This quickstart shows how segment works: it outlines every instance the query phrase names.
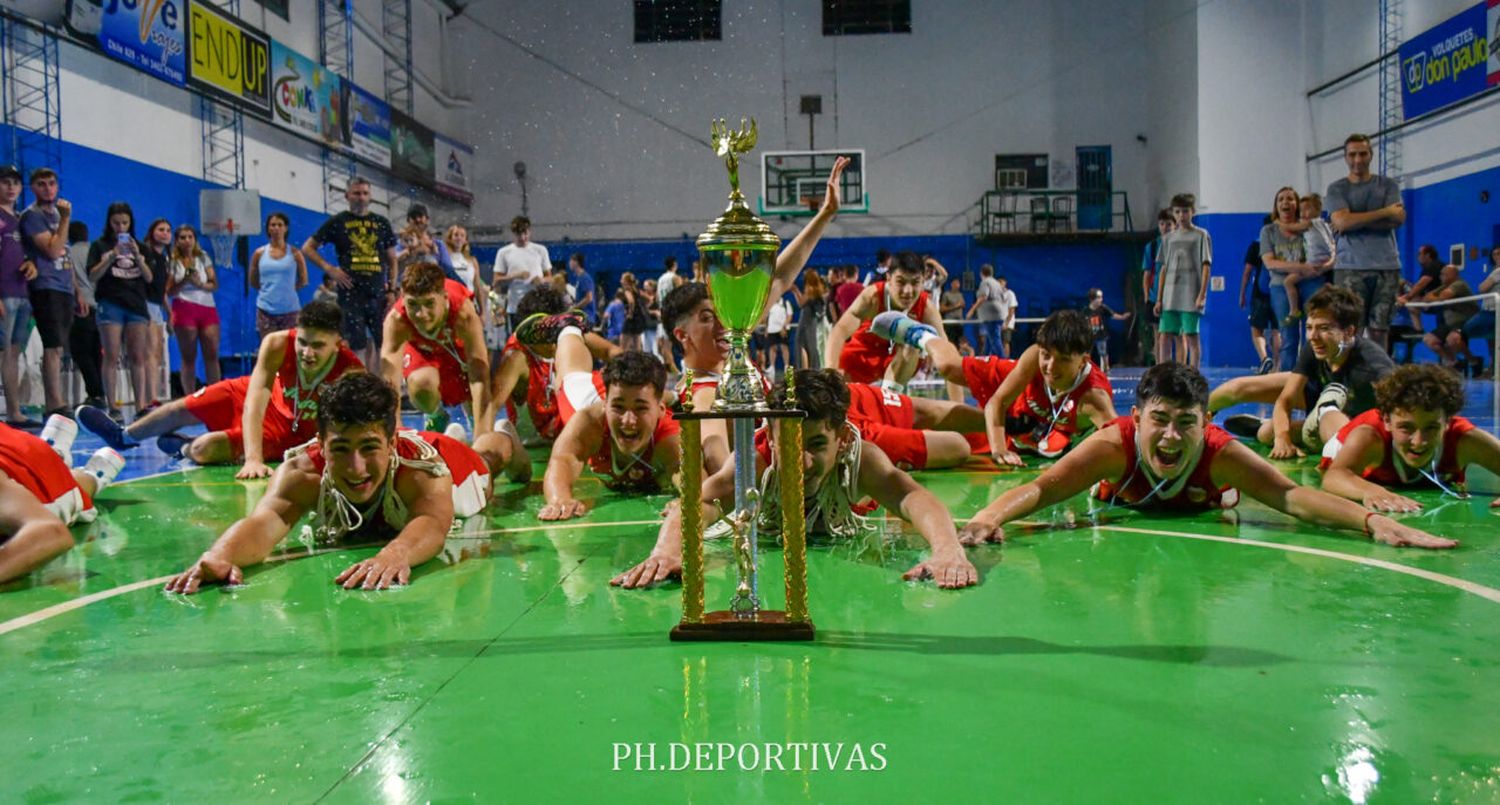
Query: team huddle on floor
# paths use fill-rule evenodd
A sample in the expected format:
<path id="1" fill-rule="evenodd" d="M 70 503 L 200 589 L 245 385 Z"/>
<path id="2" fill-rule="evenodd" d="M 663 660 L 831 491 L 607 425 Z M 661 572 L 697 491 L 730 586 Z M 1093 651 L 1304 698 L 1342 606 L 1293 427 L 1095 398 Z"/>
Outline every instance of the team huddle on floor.
<path id="1" fill-rule="evenodd" d="M 239 464 L 237 478 L 270 478 L 261 500 L 166 587 L 191 594 L 207 583 L 237 583 L 306 517 L 321 540 L 378 539 L 385 545 L 333 579 L 346 588 L 380 589 L 408 582 L 412 568 L 436 557 L 456 523 L 484 512 L 497 485 L 531 483 L 533 451 L 514 426 L 523 411 L 549 450 L 537 519 L 560 522 L 587 514 L 590 501 L 576 490 L 585 472 L 598 476 L 609 495 L 672 494 L 683 438 L 672 410 L 710 408 L 729 346 L 706 285 L 684 280 L 660 302 L 660 324 L 682 359 L 673 370 L 655 353 L 624 348 L 595 332 L 557 286 L 534 286 L 517 301 L 515 327 L 493 361 L 476 295 L 436 261 L 415 261 L 387 275 L 377 254 L 374 280 L 333 272 L 340 302 L 317 299 L 263 338 L 251 375 L 214 383 L 123 425 L 103 407 L 84 405 L 73 419 L 54 411 L 38 436 L 0 424 L 0 582 L 25 575 L 74 545 L 68 526 L 95 517 L 94 505 L 134 450 L 160 449 L 200 464 Z M 1140 379 L 1132 412 L 1116 412 L 1110 380 L 1091 357 L 1097 330 L 1082 310 L 1055 310 L 1036 330 L 1034 342 L 1014 358 L 968 355 L 950 340 L 925 284 L 931 266 L 904 252 L 841 313 L 823 347 L 827 369 L 798 369 L 764 381 L 773 400 L 792 400 L 806 415 L 803 428 L 804 500 L 810 533 L 855 537 L 878 507 L 910 523 L 930 548 L 903 577 L 957 589 L 980 582 L 967 549 L 1005 538 L 1005 525 L 1074 496 L 1089 495 L 1094 514 L 1131 506 L 1189 512 L 1230 508 L 1244 495 L 1293 517 L 1395 546 L 1450 548 L 1455 541 L 1407 526 L 1389 515 L 1420 508 L 1400 490 L 1425 485 L 1459 496 L 1470 464 L 1500 473 L 1500 441 L 1462 418 L 1463 383 L 1451 369 L 1436 365 L 1394 366 L 1385 351 L 1361 335 L 1365 302 L 1346 287 L 1327 285 L 1304 300 L 1306 343 L 1291 371 L 1237 378 L 1213 390 L 1194 366 L 1159 362 Z M 1006 491 L 959 526 L 953 512 L 909 474 L 989 459 L 1002 468 L 1027 466 L 1025 456 L 1050 462 L 1036 478 Z M 702 422 L 703 521 L 716 523 L 732 512 L 735 461 L 723 420 Z M 792 290 L 838 206 L 839 163 L 833 170 L 822 208 L 778 256 L 768 292 L 772 301 Z M 672 500 L 651 553 L 611 582 L 633 589 L 665 581 L 681 570 L 682 512 Z M 777 425 L 762 426 L 754 441 L 761 535 L 775 536 Z M 1322 489 L 1299 485 L 1235 436 L 1269 445 L 1271 459 L 1321 455 Z M 967 391 L 976 404 L 909 396 L 902 390 L 920 366 Z M 81 425 L 107 442 L 80 470 L 71 470 L 72 443 Z M 1243 401 L 1272 404 L 1269 421 L 1240 414 L 1213 425 L 1213 413 Z M 398 428 L 403 393 L 426 418 L 422 431 Z M 464 407 L 472 429 L 448 420 L 449 410 Z M 350 317 L 362 323 L 363 342 L 348 338 Z M 208 431 L 189 440 L 179 430 L 199 423 Z"/>

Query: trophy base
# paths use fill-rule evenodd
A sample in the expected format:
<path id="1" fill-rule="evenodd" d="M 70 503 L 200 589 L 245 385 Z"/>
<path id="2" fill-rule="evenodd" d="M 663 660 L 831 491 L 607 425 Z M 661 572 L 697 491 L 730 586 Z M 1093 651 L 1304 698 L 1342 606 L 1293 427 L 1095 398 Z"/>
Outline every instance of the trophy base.
<path id="1" fill-rule="evenodd" d="M 811 621 L 793 622 L 786 620 L 786 612 L 761 609 L 753 619 L 742 618 L 730 611 L 716 611 L 706 613 L 702 622 L 696 623 L 681 622 L 671 630 L 670 637 L 672 641 L 761 642 L 780 642 L 809 641 L 814 639 L 815 631 Z"/>

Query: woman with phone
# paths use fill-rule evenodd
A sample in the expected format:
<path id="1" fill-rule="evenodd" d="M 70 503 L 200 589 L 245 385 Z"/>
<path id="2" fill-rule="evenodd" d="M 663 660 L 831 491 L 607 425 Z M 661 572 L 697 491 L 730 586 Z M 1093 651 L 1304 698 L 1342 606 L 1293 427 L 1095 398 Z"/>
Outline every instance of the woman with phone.
<path id="1" fill-rule="evenodd" d="M 89 279 L 96 284 L 97 315 L 104 356 L 103 382 L 110 413 L 118 420 L 118 371 L 123 359 L 133 392 L 136 416 L 150 401 L 147 377 L 149 357 L 149 328 L 148 291 L 153 275 L 139 243 L 135 240 L 133 211 L 127 203 L 115 202 L 108 206 L 104 232 L 90 247 L 87 259 Z"/>

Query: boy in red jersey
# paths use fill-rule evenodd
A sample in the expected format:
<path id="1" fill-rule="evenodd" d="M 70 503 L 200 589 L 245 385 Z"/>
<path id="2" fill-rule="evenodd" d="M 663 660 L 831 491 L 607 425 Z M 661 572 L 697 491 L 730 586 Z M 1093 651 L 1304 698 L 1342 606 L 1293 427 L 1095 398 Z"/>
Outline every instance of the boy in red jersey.
<path id="1" fill-rule="evenodd" d="M 475 438 L 489 431 L 490 379 L 488 351 L 483 346 L 483 324 L 468 290 L 459 282 L 445 278 L 442 269 L 431 262 L 408 267 L 401 281 L 402 296 L 385 316 L 381 348 L 381 376 L 398 389 L 404 377 L 411 402 L 426 415 L 425 430 L 442 432 L 449 422 L 446 407 L 469 403 Z"/>
<path id="2" fill-rule="evenodd" d="M 97 515 L 91 499 L 112 482 L 124 466 L 124 459 L 110 447 L 99 448 L 82 469 L 69 469 L 68 458 L 77 426 L 64 416 L 53 414 L 43 432 L 45 439 L 0 423 L 0 583 L 23 576 L 73 547 L 74 541 L 68 527 L 76 523 L 92 522 Z"/>
<path id="3" fill-rule="evenodd" d="M 932 327 L 936 338 L 942 339 L 942 322 L 937 306 L 922 289 L 924 266 L 921 258 L 911 251 L 898 253 L 887 278 L 866 287 L 838 320 L 828 338 L 824 356 L 825 365 L 838 368 L 850 383 L 872 383 L 880 381 L 899 392 L 904 390 L 904 383 L 887 375 L 901 345 L 882 338 L 871 332 L 871 322 L 877 315 L 888 312 L 902 313 L 917 321 Z M 907 355 L 904 361 L 914 367 L 915 359 Z"/>
<path id="4" fill-rule="evenodd" d="M 272 474 L 267 492 L 248 517 L 235 522 L 194 564 L 165 584 L 166 591 L 192 594 L 204 583 L 243 584 L 243 568 L 261 562 L 306 514 L 314 513 L 313 525 L 321 538 L 339 540 L 351 535 L 390 540 L 374 557 L 354 563 L 333 580 L 344 588 L 383 589 L 408 582 L 412 568 L 437 556 L 455 519 L 476 515 L 489 503 L 491 475 L 500 472 L 503 435 L 488 432 L 476 439 L 474 448 L 438 433 L 396 430 L 399 393 L 381 378 L 362 372 L 346 375 L 324 391 L 318 415 L 318 439 L 290 452 L 286 461 Z"/>
<path id="5" fill-rule="evenodd" d="M 251 375 L 218 382 L 152 411 L 127 427 L 120 426 L 101 409 L 83 405 L 76 413 L 77 421 L 117 450 L 133 449 L 142 440 L 155 437 L 159 448 L 171 455 L 181 455 L 201 465 L 245 462 L 236 478 L 268 477 L 267 461 L 280 461 L 286 450 L 315 437 L 320 391 L 346 373 L 364 368 L 341 338 L 342 312 L 334 302 L 313 301 L 299 311 L 297 328 L 270 333 L 262 342 Z M 192 439 L 176 434 L 177 429 L 201 423 L 210 431 Z"/>
<path id="6" fill-rule="evenodd" d="M 1363 532 L 1378 542 L 1396 546 L 1450 548 L 1458 543 L 1414 529 L 1321 490 L 1296 485 L 1267 461 L 1207 420 L 1208 384 L 1197 370 L 1174 363 L 1163 363 L 1150 368 L 1141 379 L 1132 415 L 1120 417 L 1098 431 L 1032 481 L 1011 489 L 974 516 L 959 535 L 965 545 L 1004 540 L 1004 524 L 1093 488 L 1095 496 L 1110 506 L 1137 507 L 1174 511 L 1204 511 L 1234 506 L 1241 492 L 1283 513 L 1321 526 Z"/>
<path id="7" fill-rule="evenodd" d="M 502 404 L 506 407 L 508 421 L 513 424 L 518 421 L 519 407 L 524 406 L 529 411 L 533 426 L 541 438 L 549 442 L 556 439 L 563 425 L 557 409 L 554 364 L 556 342 L 523 343 L 513 333 L 505 344 L 491 377 L 491 404 L 493 409 L 487 418 L 493 420 Z M 550 286 L 539 286 L 526 293 L 517 306 L 516 317 L 523 324 L 534 317 L 544 317 L 562 314 L 568 310 L 566 300 L 559 291 Z M 606 360 L 620 352 L 620 348 L 595 333 L 584 332 L 585 343 L 595 359 Z"/>
<path id="8" fill-rule="evenodd" d="M 1465 469 L 1474 464 L 1500 475 L 1500 439 L 1478 428 L 1457 413 L 1465 402 L 1462 382 L 1454 371 L 1436 364 L 1401 365 L 1375 384 L 1376 407 L 1352 418 L 1324 447 L 1320 468 L 1324 472 L 1323 490 L 1361 503 L 1373 511 L 1411 512 L 1422 509 L 1422 504 L 1395 491 L 1393 487 L 1434 486 L 1443 492 L 1466 498 Z M 1500 507 L 1500 498 L 1495 498 L 1490 507 Z"/>
<path id="9" fill-rule="evenodd" d="M 833 370 L 800 369 L 795 373 L 797 406 L 808 415 L 803 421 L 804 499 L 807 533 L 850 539 L 861 537 L 868 525 L 863 516 L 881 505 L 911 523 L 931 547 L 931 554 L 902 575 L 907 580 L 930 578 L 941 588 L 955 589 L 978 584 L 978 574 L 959 544 L 951 514 L 935 496 L 896 466 L 875 443 L 860 437 L 848 418 L 850 386 Z M 612 585 L 633 588 L 648 586 L 681 574 L 682 542 L 680 504 L 671 504 L 650 557 L 612 579 Z M 755 444 L 759 499 L 756 526 L 759 535 L 769 537 L 779 533 L 781 517 L 771 429 L 763 428 L 756 435 Z M 726 515 L 734 504 L 735 468 L 732 460 L 702 482 L 703 522 L 712 523 Z M 785 399 L 784 379 L 773 393 L 773 399 Z"/>
<path id="10" fill-rule="evenodd" d="M 964 357 L 932 327 L 895 312 L 882 313 L 872 321 L 871 334 L 915 347 L 932 357 L 934 367 L 947 381 L 967 386 L 983 410 L 991 454 L 998 464 L 1020 466 L 1019 450 L 1054 459 L 1068 449 L 1074 436 L 1116 419 L 1109 380 L 1090 359 L 1091 333 L 1087 318 L 1079 311 L 1065 310 L 1052 313 L 1037 330 L 1036 343 L 1026 349 L 1017 361 L 993 357 Z"/>

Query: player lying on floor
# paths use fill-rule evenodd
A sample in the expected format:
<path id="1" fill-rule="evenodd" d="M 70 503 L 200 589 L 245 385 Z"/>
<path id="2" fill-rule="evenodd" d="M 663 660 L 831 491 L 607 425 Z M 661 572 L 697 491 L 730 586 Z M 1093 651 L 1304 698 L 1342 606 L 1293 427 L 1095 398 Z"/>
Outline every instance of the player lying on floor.
<path id="1" fill-rule="evenodd" d="M 983 409 L 991 454 L 997 464 L 1020 466 L 1020 451 L 1051 458 L 1059 456 L 1070 447 L 1073 436 L 1116 419 L 1109 379 L 1091 360 L 1092 334 L 1088 320 L 1080 311 L 1064 310 L 1051 313 L 1037 330 L 1035 342 L 1016 361 L 993 356 L 965 357 L 934 328 L 895 311 L 877 315 L 869 332 L 883 339 L 912 346 L 931 357 L 935 368 L 947 381 L 966 386 Z"/>
<path id="2" fill-rule="evenodd" d="M 1094 496 L 1112 507 L 1139 507 L 1172 511 L 1201 511 L 1232 507 L 1243 493 L 1274 509 L 1320 526 L 1363 532 L 1376 541 L 1396 546 L 1450 548 L 1458 543 L 1414 529 L 1321 490 L 1298 486 L 1264 459 L 1207 420 L 1208 384 L 1196 370 L 1172 362 L 1154 366 L 1143 375 L 1137 390 L 1137 403 L 1130 415 L 1120 417 L 1091 436 L 1032 481 L 1009 490 L 971 519 L 960 535 L 965 544 L 1004 540 L 1003 524 L 1068 499 L 1097 485 Z"/>
<path id="3" fill-rule="evenodd" d="M 194 593 L 205 583 L 241 584 L 245 567 L 261 562 L 306 514 L 313 514 L 312 527 L 325 540 L 361 539 L 390 540 L 375 556 L 350 565 L 333 580 L 345 588 L 382 589 L 409 581 L 411 569 L 437 556 L 456 518 L 477 515 L 489 502 L 492 475 L 513 470 L 510 438 L 493 432 L 479 436 L 472 447 L 441 434 L 396 429 L 399 393 L 379 377 L 361 372 L 345 376 L 325 390 L 319 413 L 317 440 L 289 451 L 286 461 L 273 473 L 266 493 L 249 516 L 234 523 L 194 564 L 165 584 L 167 592 Z"/>
<path id="4" fill-rule="evenodd" d="M 1398 492 L 1394 488 L 1434 487 L 1447 494 L 1466 498 L 1465 470 L 1474 464 L 1500 475 L 1500 440 L 1458 415 L 1464 404 L 1463 382 L 1453 370 L 1434 364 L 1402 365 L 1375 384 L 1376 407 L 1352 418 L 1324 447 L 1321 463 L 1324 491 L 1360 502 L 1370 510 L 1406 512 L 1421 510 L 1422 504 Z M 1490 506 L 1500 507 L 1500 496 Z"/>
<path id="5" fill-rule="evenodd" d="M 482 321 L 464 284 L 445 278 L 441 268 L 430 262 L 408 267 L 401 279 L 402 296 L 385 316 L 381 346 L 381 375 L 398 390 L 404 378 L 411 402 L 425 414 L 425 430 L 442 432 L 449 422 L 446 407 L 468 403 L 475 438 L 491 430 L 489 352 L 484 346 Z"/>
<path id="6" fill-rule="evenodd" d="M 679 388 L 674 391 L 683 404 L 691 397 L 695 411 L 711 411 L 729 348 L 726 331 L 718 317 L 706 285 L 700 282 L 685 282 L 666 295 L 661 305 L 661 321 L 674 343 L 681 347 L 683 353 L 682 366 L 692 372 L 691 388 Z M 839 210 L 840 178 L 849 161 L 845 156 L 835 161 L 825 188 L 824 200 L 817 213 L 777 257 L 768 295 L 768 300 L 778 300 L 792 288 L 827 226 Z M 700 437 L 703 445 L 705 473 L 711 475 L 723 464 L 731 449 L 725 420 L 710 420 L 701 422 Z"/>
<path id="7" fill-rule="evenodd" d="M 1291 371 L 1235 378 L 1213 390 L 1208 408 L 1212 414 L 1240 403 L 1275 403 L 1270 421 L 1250 414 L 1235 414 L 1224 419 L 1224 427 L 1231 433 L 1270 445 L 1272 459 L 1287 459 L 1318 450 L 1352 418 L 1375 407 L 1374 383 L 1394 370 L 1394 363 L 1383 348 L 1357 333 L 1365 318 L 1362 298 L 1346 288 L 1329 284 L 1316 292 L 1306 303 L 1306 340 Z M 1308 412 L 1303 420 L 1293 419 L 1294 408 Z"/>
<path id="8" fill-rule="evenodd" d="M 545 503 L 537 515 L 542 521 L 564 520 L 583 515 L 587 507 L 575 497 L 574 486 L 586 464 L 601 479 L 608 490 L 630 494 L 653 494 L 671 489 L 680 462 L 679 427 L 665 405 L 666 369 L 654 355 L 629 350 L 611 359 L 600 373 L 591 371 L 592 359 L 581 331 L 581 316 L 567 314 L 532 324 L 556 333 L 555 371 L 562 377 L 557 395 L 559 411 L 564 427 L 553 446 L 543 483 Z M 533 335 L 517 330 L 524 340 L 531 340 Z"/>
<path id="9" fill-rule="evenodd" d="M 878 446 L 860 437 L 859 429 L 848 420 L 849 388 L 835 371 L 802 369 L 795 371 L 797 405 L 808 414 L 803 421 L 804 501 L 808 533 L 843 538 L 856 537 L 867 527 L 863 516 L 881 505 L 910 522 L 931 546 L 931 556 L 902 575 L 907 580 L 931 578 L 942 588 L 960 588 L 976 584 L 979 576 L 958 542 L 954 523 L 946 507 L 930 492 L 918 485 L 907 473 L 895 467 Z M 669 509 L 650 557 L 611 580 L 613 585 L 638 589 L 680 575 L 682 558 L 681 509 L 675 502 Z M 783 420 L 775 418 L 771 427 L 758 430 L 755 443 L 760 507 L 756 525 L 759 536 L 779 536 L 781 519 L 774 440 Z M 734 464 L 732 460 L 702 482 L 703 522 L 713 523 L 731 512 L 734 495 Z M 773 399 L 785 399 L 784 380 L 773 392 Z"/>
<path id="10" fill-rule="evenodd" d="M 299 311 L 297 327 L 268 334 L 261 343 L 254 368 L 248 376 L 221 381 L 163 405 L 124 428 L 99 407 L 83 406 L 75 412 L 79 423 L 119 451 L 136 447 L 143 440 L 155 437 L 159 448 L 173 456 L 180 454 L 201 465 L 245 462 L 236 478 L 266 477 L 271 473 L 264 462 L 281 460 L 286 450 L 315 437 L 321 391 L 348 372 L 364 370 L 357 356 L 342 342 L 342 311 L 334 302 L 312 301 Z M 178 429 L 202 423 L 210 431 L 192 439 L 174 433 Z"/>
<path id="11" fill-rule="evenodd" d="M 922 289 L 925 270 L 923 260 L 913 252 L 903 251 L 896 255 L 886 278 L 867 286 L 842 314 L 830 333 L 824 348 L 824 365 L 838 368 L 851 383 L 872 383 L 884 380 L 903 343 L 881 338 L 871 332 L 871 322 L 880 313 L 891 312 L 904 314 L 931 327 L 935 339 L 944 340 L 941 317 L 937 306 Z M 902 361 L 907 368 L 906 375 L 915 370 L 915 360 Z M 888 383 L 896 385 L 898 392 L 905 383 L 889 378 Z"/>
<path id="12" fill-rule="evenodd" d="M 97 515 L 91 499 L 111 483 L 124 467 L 124 459 L 113 449 L 105 446 L 94 453 L 82 469 L 70 469 L 71 447 L 78 426 L 64 416 L 54 414 L 43 427 L 42 438 L 0 423 L 0 583 L 21 577 L 72 548 L 75 543 L 68 527 L 76 523 L 92 522 Z"/>
<path id="13" fill-rule="evenodd" d="M 562 428 L 562 422 L 558 412 L 554 383 L 555 340 L 536 344 L 522 344 L 513 333 L 506 342 L 491 376 L 491 409 L 484 418 L 495 421 L 499 406 L 504 405 L 511 428 L 518 420 L 519 408 L 524 406 L 529 412 L 533 426 L 541 438 L 549 442 L 556 439 Z M 517 306 L 516 320 L 523 323 L 535 316 L 543 318 L 568 312 L 567 300 L 559 291 L 549 285 L 535 287 L 524 295 Z M 585 341 L 593 358 L 607 360 L 620 352 L 620 348 L 594 332 L 584 332 Z"/>

